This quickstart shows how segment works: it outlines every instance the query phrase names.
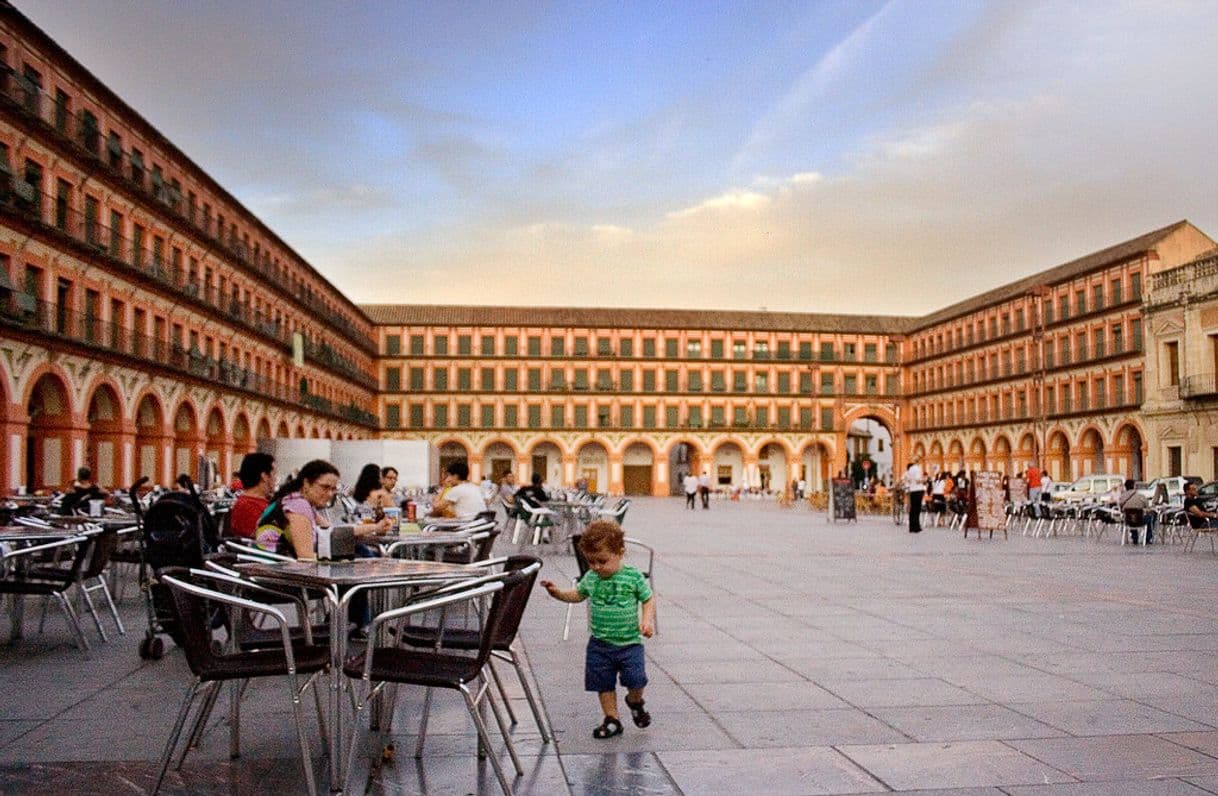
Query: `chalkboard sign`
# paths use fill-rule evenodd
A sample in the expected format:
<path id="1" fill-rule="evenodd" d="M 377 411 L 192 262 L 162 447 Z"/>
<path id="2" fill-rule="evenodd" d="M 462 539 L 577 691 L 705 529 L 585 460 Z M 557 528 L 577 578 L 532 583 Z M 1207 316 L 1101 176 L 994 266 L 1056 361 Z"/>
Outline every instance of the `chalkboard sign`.
<path id="1" fill-rule="evenodd" d="M 1012 503 L 1019 504 L 1026 502 L 1029 496 L 1029 492 L 1027 482 L 1021 477 L 1017 477 L 1009 480 L 1008 485 L 1009 485 L 1010 499 Z"/>
<path id="2" fill-rule="evenodd" d="M 991 539 L 995 530 L 1003 530 L 1005 538 L 1006 530 L 1005 497 L 1001 481 L 1003 476 L 998 471 L 982 471 L 975 474 L 972 483 L 972 494 L 976 521 L 968 523 L 964 531 L 967 538 L 968 526 L 978 528 L 978 539 L 982 530 L 989 530 Z"/>
<path id="3" fill-rule="evenodd" d="M 854 485 L 850 479 L 832 479 L 831 510 L 830 516 L 832 520 L 857 520 Z"/>

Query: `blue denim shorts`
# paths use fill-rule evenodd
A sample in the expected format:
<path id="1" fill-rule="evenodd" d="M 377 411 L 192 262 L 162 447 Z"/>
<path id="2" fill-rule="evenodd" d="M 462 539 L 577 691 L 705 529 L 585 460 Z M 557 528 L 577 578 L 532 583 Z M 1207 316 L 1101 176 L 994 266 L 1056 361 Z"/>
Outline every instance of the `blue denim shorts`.
<path id="1" fill-rule="evenodd" d="M 629 689 L 637 689 L 645 687 L 647 683 L 643 645 L 638 643 L 621 647 L 612 645 L 593 637 L 589 637 L 586 651 L 585 690 L 595 692 L 607 692 L 615 690 L 619 674 L 622 686 Z"/>

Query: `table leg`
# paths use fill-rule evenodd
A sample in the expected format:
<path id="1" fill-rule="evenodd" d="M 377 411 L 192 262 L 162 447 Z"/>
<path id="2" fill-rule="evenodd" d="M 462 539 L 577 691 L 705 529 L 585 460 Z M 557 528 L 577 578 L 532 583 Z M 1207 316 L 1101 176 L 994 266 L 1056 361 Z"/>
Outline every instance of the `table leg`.
<path id="1" fill-rule="evenodd" d="M 330 641 L 332 657 L 331 666 L 330 699 L 330 762 L 331 774 L 330 791 L 335 792 L 341 791 L 343 784 L 342 719 L 341 690 L 343 673 L 342 669 L 345 634 L 345 607 L 336 589 L 327 590 L 327 600 L 331 605 L 330 630 Z"/>
<path id="2" fill-rule="evenodd" d="M 13 594 L 12 599 L 10 643 L 14 643 L 23 639 L 25 595 Z"/>

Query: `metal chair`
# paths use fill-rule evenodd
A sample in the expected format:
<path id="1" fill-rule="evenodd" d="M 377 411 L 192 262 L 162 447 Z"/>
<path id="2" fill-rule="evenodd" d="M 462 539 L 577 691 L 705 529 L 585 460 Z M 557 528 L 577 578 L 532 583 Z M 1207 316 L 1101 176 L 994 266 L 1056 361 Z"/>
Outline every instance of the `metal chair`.
<path id="1" fill-rule="evenodd" d="M 88 562 L 76 579 L 75 583 L 94 621 L 101 640 L 107 642 L 108 638 L 102 624 L 100 617 L 91 597 L 92 592 L 101 591 L 114 623 L 120 635 L 125 635 L 125 628 L 118 613 L 105 577 L 105 572 L 110 563 L 111 556 L 119 541 L 118 530 L 111 529 L 93 532 L 89 537 L 89 553 Z M 37 575 L 52 578 L 68 578 L 68 571 L 58 567 L 36 567 L 32 572 Z M 45 622 L 49 596 L 45 600 L 39 627 L 40 633 Z"/>
<path id="2" fill-rule="evenodd" d="M 1136 537 L 1137 543 L 1144 546 L 1147 542 L 1150 525 L 1148 521 L 1147 512 L 1141 508 L 1126 508 L 1121 513 L 1123 521 L 1121 531 L 1121 545 L 1125 545 L 1130 538 L 1131 533 Z"/>
<path id="3" fill-rule="evenodd" d="M 188 690 L 163 753 L 160 771 L 152 793 L 159 791 L 194 700 L 205 683 L 209 691 L 178 764 L 179 769 L 192 743 L 196 740 L 221 684 L 258 677 L 287 676 L 307 790 L 312 795 L 317 793 L 307 735 L 300 709 L 300 696 L 330 663 L 330 649 L 325 646 L 293 642 L 290 623 L 286 615 L 274 606 L 207 588 L 187 580 L 199 576 L 179 569 L 173 575 L 163 569 L 160 579 L 171 595 L 171 604 L 185 641 L 183 648 L 186 659 L 195 678 Z M 242 652 L 234 649 L 235 643 L 230 643 L 228 651 L 220 652 L 213 643 L 213 605 L 227 607 L 230 617 L 242 611 L 269 617 L 280 630 L 280 648 L 265 648 Z M 239 720 L 240 689 L 234 688 L 231 708 L 231 751 L 236 757 Z M 298 675 L 309 675 L 302 687 Z"/>
<path id="4" fill-rule="evenodd" d="M 382 613 L 373 619 L 369 637 L 375 639 L 382 626 L 403 620 L 407 617 L 495 595 L 483 623 L 476 655 L 458 655 L 442 650 L 420 651 L 395 647 L 369 646 L 365 652 L 347 659 L 343 668 L 347 676 L 359 680 L 361 687 L 356 703 L 348 762 L 353 760 L 362 740 L 369 732 L 369 703 L 388 683 L 404 684 L 455 690 L 461 693 L 470 716 L 474 723 L 482 749 L 486 749 L 502 791 L 509 796 L 513 791 L 497 755 L 492 752 L 487 728 L 479 711 L 479 705 L 484 698 L 490 705 L 519 776 L 523 771 L 499 711 L 490 695 L 489 682 L 481 676 L 491 654 L 492 642 L 505 615 L 506 602 L 502 597 L 505 590 L 522 582 L 526 576 L 519 572 L 503 573 L 497 582 L 489 582 Z M 344 770 L 352 772 L 354 767 L 349 763 Z"/>
<path id="5" fill-rule="evenodd" d="M 88 657 L 89 646 L 81 628 L 79 616 L 65 593 L 78 581 L 92 546 L 88 537 L 79 535 L 43 544 L 36 545 L 9 551 L 0 546 L 0 594 L 9 594 L 21 596 L 32 595 L 54 598 L 61 608 L 74 635 L 78 646 Z M 53 560 L 66 553 L 72 553 L 71 565 L 61 570 L 57 569 L 53 573 L 46 569 L 38 567 L 38 563 L 45 563 L 44 558 L 49 557 Z"/>

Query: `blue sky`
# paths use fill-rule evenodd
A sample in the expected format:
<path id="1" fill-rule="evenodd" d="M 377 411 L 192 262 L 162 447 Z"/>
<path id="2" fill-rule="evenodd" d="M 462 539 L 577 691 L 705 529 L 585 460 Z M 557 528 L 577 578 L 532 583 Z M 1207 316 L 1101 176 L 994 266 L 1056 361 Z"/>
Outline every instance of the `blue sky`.
<path id="1" fill-rule="evenodd" d="M 1218 160 L 1213 154 L 1218 118 L 1218 3 L 1201 0 L 1098 2 L 934 2 L 930 0 L 774 3 L 413 3 L 84 1 L 54 3 L 30 0 L 18 6 L 356 301 L 647 306 L 918 314 L 1185 217 L 1218 235 Z"/>

